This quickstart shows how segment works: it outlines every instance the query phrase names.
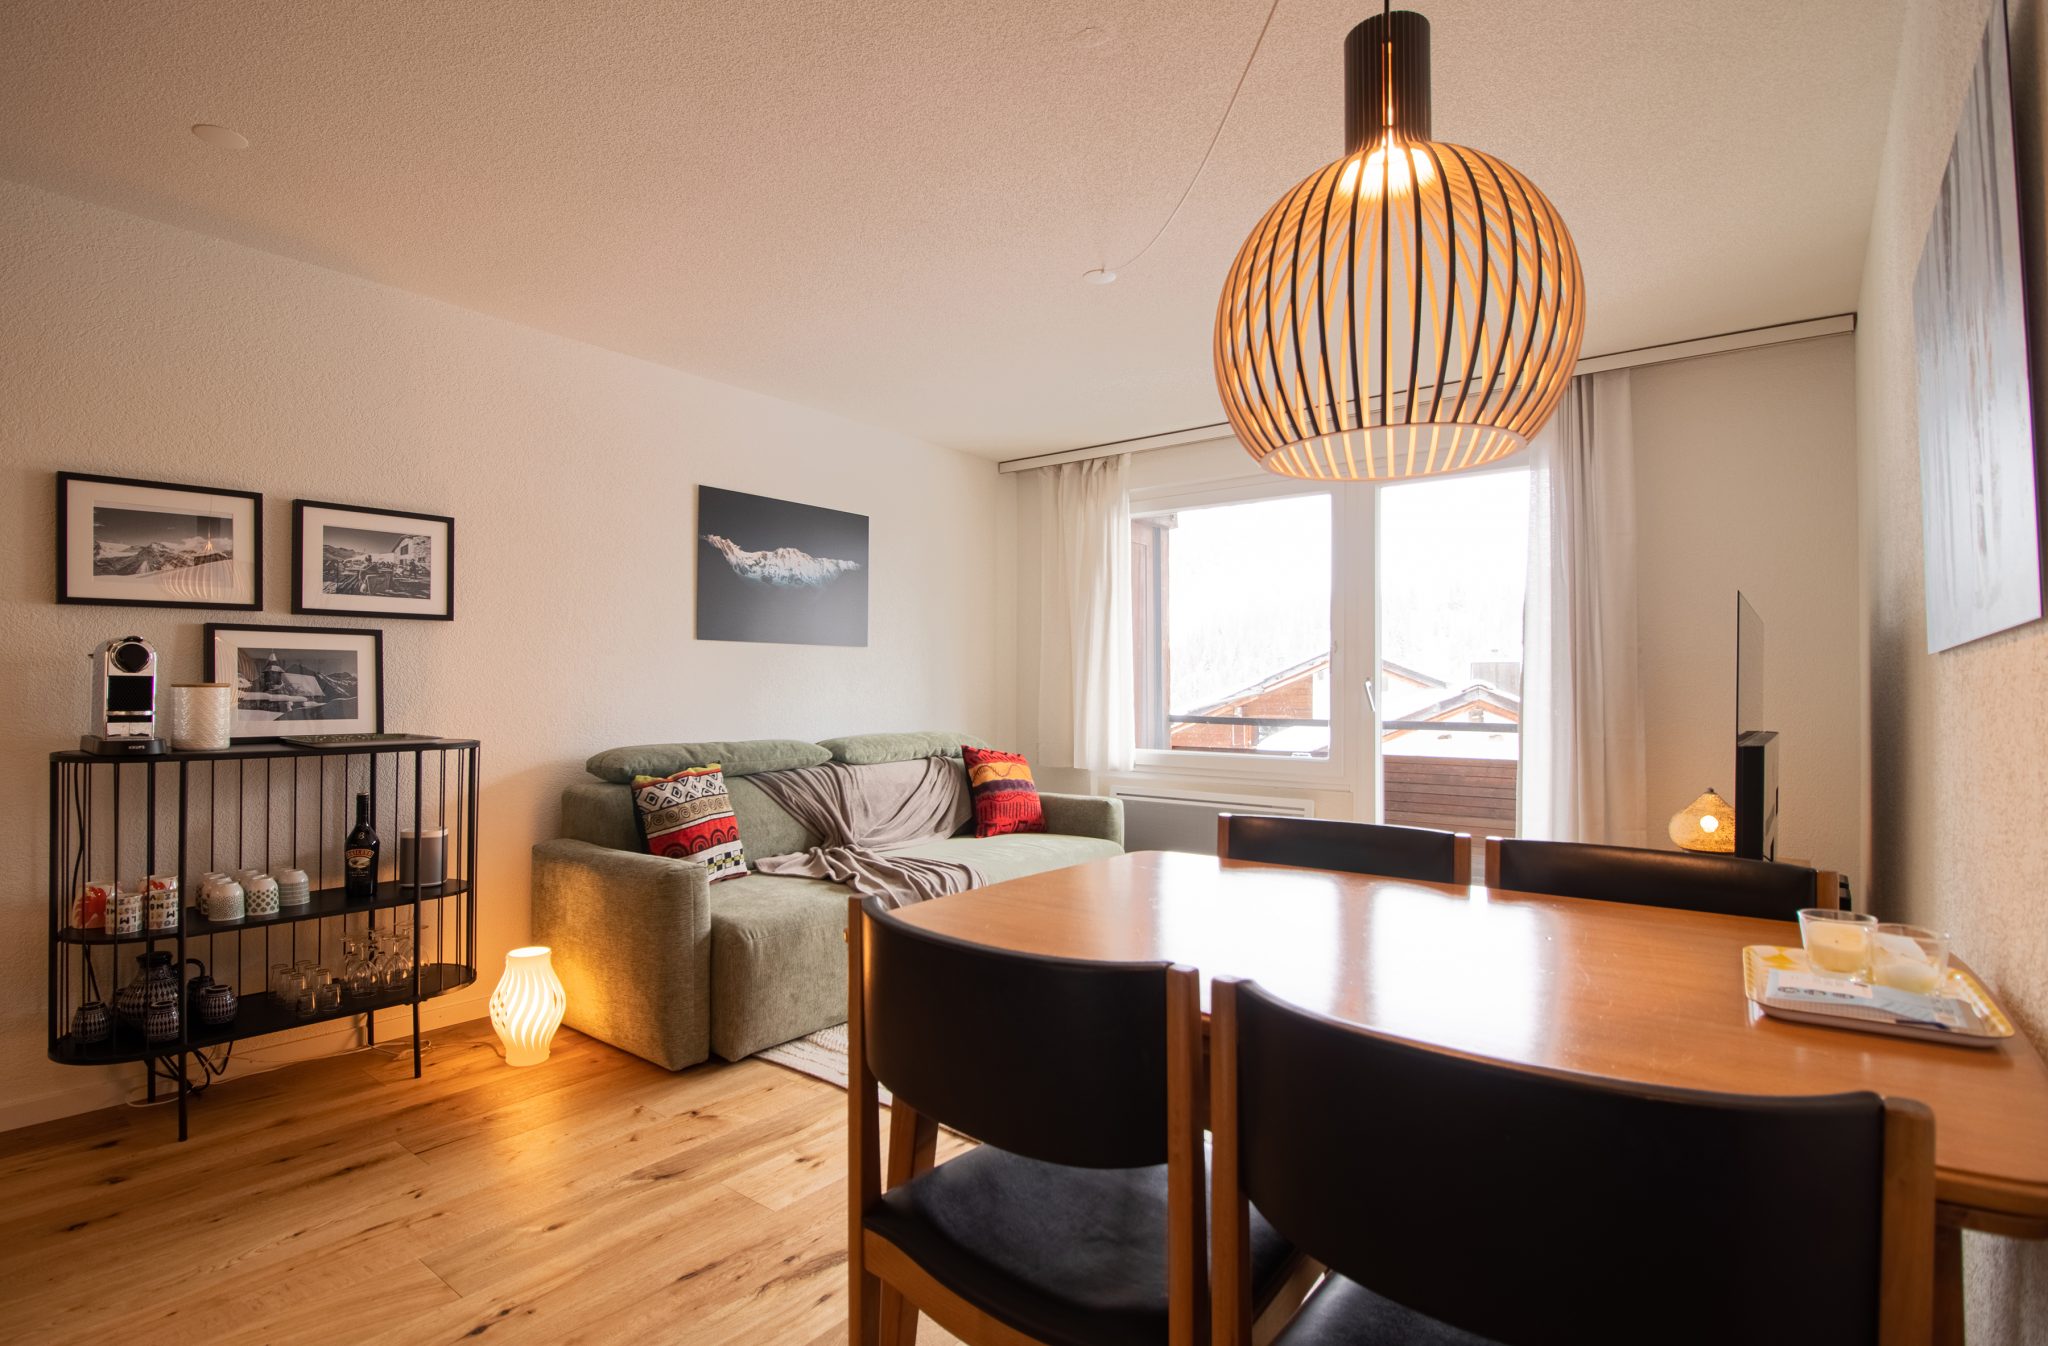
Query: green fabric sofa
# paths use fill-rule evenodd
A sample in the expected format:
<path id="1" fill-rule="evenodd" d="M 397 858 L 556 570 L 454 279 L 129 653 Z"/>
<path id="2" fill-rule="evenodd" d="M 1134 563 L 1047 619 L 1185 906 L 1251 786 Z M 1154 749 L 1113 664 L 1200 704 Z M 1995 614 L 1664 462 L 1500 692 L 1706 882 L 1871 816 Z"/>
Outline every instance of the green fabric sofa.
<path id="1" fill-rule="evenodd" d="M 532 923 L 535 942 L 549 945 L 566 991 L 568 1025 L 665 1067 L 682 1070 L 715 1054 L 730 1061 L 845 1020 L 845 927 L 847 888 L 834 882 L 755 873 L 711 885 L 701 865 L 646 852 L 628 784 L 634 774 L 666 775 L 691 765 L 722 764 L 749 859 L 806 849 L 819 842 L 746 777 L 766 771 L 837 761 L 867 764 L 958 752 L 972 736 L 892 733 L 810 743 L 776 740 L 638 746 L 599 753 L 587 765 L 594 780 L 572 784 L 563 793 L 561 837 L 534 846 Z M 1120 799 L 1043 794 L 1049 832 L 977 839 L 971 832 L 902 847 L 902 854 L 967 862 L 992 883 L 1120 853 L 1124 824 Z"/>

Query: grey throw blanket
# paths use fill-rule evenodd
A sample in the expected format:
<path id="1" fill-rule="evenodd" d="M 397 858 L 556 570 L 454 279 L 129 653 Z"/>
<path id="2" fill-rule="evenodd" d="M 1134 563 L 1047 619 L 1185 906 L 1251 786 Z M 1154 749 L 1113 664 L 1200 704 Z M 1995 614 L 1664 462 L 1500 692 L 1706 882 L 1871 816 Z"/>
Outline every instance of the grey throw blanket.
<path id="1" fill-rule="evenodd" d="M 972 815 L 971 799 L 961 762 L 934 756 L 914 761 L 858 766 L 837 763 L 760 773 L 749 779 L 824 844 L 806 851 L 751 862 L 758 872 L 826 879 L 843 884 L 860 896 L 876 896 L 892 908 L 979 886 L 980 876 L 967 864 L 884 854 L 881 849 L 950 835 Z"/>

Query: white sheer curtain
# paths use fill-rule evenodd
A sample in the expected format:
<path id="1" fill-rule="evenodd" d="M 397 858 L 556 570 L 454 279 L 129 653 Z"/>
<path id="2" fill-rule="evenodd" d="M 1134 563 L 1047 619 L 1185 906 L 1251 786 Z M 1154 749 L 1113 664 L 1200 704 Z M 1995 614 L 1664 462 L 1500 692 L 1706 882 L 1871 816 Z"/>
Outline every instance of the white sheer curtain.
<path id="1" fill-rule="evenodd" d="M 1630 377 L 1625 370 L 1576 377 L 1554 419 L 1531 446 L 1532 504 L 1525 630 L 1520 834 L 1529 837 L 1638 846 L 1646 844 L 1645 748 L 1638 664 L 1636 565 Z"/>
<path id="2" fill-rule="evenodd" d="M 1134 745 L 1130 591 L 1131 525 L 1126 483 L 1126 454 L 1046 468 L 1048 504 L 1044 537 L 1044 577 L 1040 608 L 1039 741 L 1046 765 L 1098 772 L 1129 769 Z"/>

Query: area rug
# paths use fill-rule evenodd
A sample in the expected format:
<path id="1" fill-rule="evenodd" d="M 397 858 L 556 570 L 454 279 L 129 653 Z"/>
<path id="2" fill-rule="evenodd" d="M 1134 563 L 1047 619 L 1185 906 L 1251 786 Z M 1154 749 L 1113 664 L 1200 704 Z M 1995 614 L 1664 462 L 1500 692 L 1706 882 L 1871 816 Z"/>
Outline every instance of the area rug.
<path id="1" fill-rule="evenodd" d="M 761 1051 L 757 1056 L 809 1076 L 843 1088 L 847 1087 L 849 1070 L 846 1025 L 840 1024 Z M 886 1105 L 890 1100 L 888 1090 L 881 1089 L 880 1101 Z"/>

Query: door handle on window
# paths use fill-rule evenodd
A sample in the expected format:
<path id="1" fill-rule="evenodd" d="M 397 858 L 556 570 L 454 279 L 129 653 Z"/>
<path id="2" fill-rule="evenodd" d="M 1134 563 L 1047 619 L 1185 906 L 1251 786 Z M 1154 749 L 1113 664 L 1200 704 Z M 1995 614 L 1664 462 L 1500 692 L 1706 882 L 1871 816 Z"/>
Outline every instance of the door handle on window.
<path id="1" fill-rule="evenodd" d="M 1369 705 L 1375 716 L 1379 714 L 1373 680 L 1366 679 L 1364 685 L 1365 692 L 1368 698 Z"/>

